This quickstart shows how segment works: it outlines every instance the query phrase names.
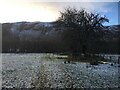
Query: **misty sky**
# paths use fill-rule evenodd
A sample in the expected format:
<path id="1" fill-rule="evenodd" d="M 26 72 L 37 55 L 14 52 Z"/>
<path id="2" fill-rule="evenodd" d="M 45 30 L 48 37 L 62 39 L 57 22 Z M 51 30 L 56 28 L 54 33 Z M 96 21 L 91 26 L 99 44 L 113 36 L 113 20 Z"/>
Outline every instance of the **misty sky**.
<path id="1" fill-rule="evenodd" d="M 90 12 L 96 12 L 101 14 L 102 15 L 106 15 L 110 21 L 110 23 L 105 23 L 105 25 L 114 25 L 118 24 L 118 0 L 114 0 L 114 3 L 113 0 L 109 0 L 109 2 L 102 2 L 89 2 L 92 1 L 96 1 L 94 0 L 85 0 L 82 2 L 83 0 L 75 0 L 81 2 L 56 2 L 54 1 L 56 0 L 52 0 L 53 2 L 48 2 L 48 0 L 44 0 L 45 2 L 41 2 L 42 0 L 0 0 L 0 11 L 3 13 L 0 13 L 0 23 L 13 22 L 29 21 L 31 22 L 35 21 L 48 22 L 55 21 L 60 15 L 60 13 L 59 12 L 64 10 L 64 8 L 69 7 L 74 7 L 78 9 L 83 8 Z M 74 0 L 69 0 L 72 1 Z M 99 0 L 95 0 L 97 1 Z M 104 0 L 100 0 L 102 1 Z"/>

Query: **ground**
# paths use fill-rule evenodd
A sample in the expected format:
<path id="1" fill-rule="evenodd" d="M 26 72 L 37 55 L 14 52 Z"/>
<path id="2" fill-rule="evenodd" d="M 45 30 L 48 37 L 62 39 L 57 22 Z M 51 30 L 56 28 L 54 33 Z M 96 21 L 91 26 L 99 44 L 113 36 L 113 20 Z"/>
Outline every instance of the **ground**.
<path id="1" fill-rule="evenodd" d="M 57 59 L 56 56 L 58 55 L 48 54 L 2 54 L 2 87 L 7 88 L 14 88 L 12 87 L 19 88 L 45 88 L 43 87 L 52 88 L 109 88 L 118 88 L 119 84 L 119 78 L 118 80 L 119 73 L 118 68 L 119 70 L 118 64 L 111 65 L 111 62 L 105 64 L 91 65 L 87 62 L 73 61 L 67 61 L 67 59 Z"/>

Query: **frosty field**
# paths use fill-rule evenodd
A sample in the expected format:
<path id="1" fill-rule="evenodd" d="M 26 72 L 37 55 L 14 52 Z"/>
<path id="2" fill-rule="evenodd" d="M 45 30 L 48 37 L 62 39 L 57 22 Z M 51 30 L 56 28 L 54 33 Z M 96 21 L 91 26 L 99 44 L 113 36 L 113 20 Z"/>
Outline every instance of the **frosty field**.
<path id="1" fill-rule="evenodd" d="M 72 61 L 68 61 L 65 59 L 58 59 L 54 57 L 57 55 L 49 54 L 2 54 L 2 87 L 5 88 L 14 88 L 12 87 L 19 88 L 42 88 L 46 87 L 51 88 L 108 88 L 106 87 L 112 88 L 116 88 L 120 85 L 118 77 L 119 73 L 118 68 L 119 70 L 118 64 L 113 64 L 115 65 L 111 66 L 111 63 L 95 65 L 90 65 L 90 64 L 86 62 Z"/>

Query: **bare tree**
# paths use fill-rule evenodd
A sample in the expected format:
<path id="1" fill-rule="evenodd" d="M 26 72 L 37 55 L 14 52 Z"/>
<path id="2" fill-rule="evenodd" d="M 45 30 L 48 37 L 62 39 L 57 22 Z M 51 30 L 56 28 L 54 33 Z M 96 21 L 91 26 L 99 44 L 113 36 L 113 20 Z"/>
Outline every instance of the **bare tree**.
<path id="1" fill-rule="evenodd" d="M 90 13 L 88 12 L 84 9 L 78 10 L 75 8 L 69 8 L 71 7 L 67 8 L 62 12 L 61 13 L 60 11 L 61 15 L 56 22 L 56 25 L 61 28 L 64 29 L 63 32 L 63 40 L 67 46 L 68 46 L 71 53 L 74 54 L 82 53 L 86 54 L 87 46 L 87 45 L 91 43 L 91 41 L 93 41 L 101 38 L 99 37 L 102 37 L 103 33 L 101 29 L 101 28 L 105 27 L 103 25 L 104 22 L 109 22 L 109 20 L 105 17 L 107 16 L 101 16 L 100 14 L 96 13 Z"/>

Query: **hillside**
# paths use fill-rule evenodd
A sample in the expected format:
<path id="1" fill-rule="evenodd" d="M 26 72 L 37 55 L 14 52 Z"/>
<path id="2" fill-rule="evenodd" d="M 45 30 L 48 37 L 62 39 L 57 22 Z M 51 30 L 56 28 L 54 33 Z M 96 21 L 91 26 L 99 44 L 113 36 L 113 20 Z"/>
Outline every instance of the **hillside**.
<path id="1" fill-rule="evenodd" d="M 3 47 L 3 52 L 16 52 L 16 50 L 23 52 L 27 51 L 30 52 L 46 52 L 59 51 L 57 52 L 64 50 L 62 44 L 63 43 L 61 39 L 61 35 L 63 31 L 62 29 L 58 28 L 55 27 L 53 22 L 19 22 L 15 23 L 6 23 L 2 24 L 2 28 L 3 42 L 2 41 Z M 102 30 L 104 33 L 104 40 L 110 43 L 106 43 L 109 45 L 109 44 L 113 45 L 109 47 L 109 48 L 114 46 L 114 44 L 117 49 L 119 47 L 118 43 L 120 36 L 120 25 L 114 25 L 112 26 L 107 26 Z M 115 45 L 114 43 L 115 41 Z M 96 48 L 98 48 L 97 46 Z"/>

